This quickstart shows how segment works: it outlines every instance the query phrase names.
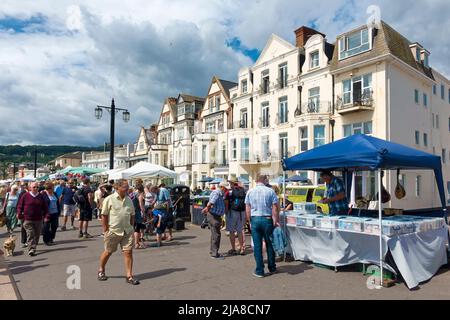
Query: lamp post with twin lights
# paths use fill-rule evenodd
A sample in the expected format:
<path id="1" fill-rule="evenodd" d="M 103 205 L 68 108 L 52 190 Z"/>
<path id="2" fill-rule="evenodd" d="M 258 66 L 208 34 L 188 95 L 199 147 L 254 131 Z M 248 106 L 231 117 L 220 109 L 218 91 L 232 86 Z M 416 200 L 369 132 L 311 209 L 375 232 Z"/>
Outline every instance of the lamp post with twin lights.
<path id="1" fill-rule="evenodd" d="M 111 107 L 101 106 L 97 106 L 95 109 L 95 116 L 98 120 L 102 117 L 103 109 L 105 109 L 109 112 L 111 116 L 110 121 L 110 169 L 114 169 L 114 145 L 115 123 L 115 116 L 116 112 L 123 111 L 123 121 L 127 123 L 130 119 L 130 113 L 127 109 L 117 108 L 115 106 L 114 99 L 112 99 Z"/>

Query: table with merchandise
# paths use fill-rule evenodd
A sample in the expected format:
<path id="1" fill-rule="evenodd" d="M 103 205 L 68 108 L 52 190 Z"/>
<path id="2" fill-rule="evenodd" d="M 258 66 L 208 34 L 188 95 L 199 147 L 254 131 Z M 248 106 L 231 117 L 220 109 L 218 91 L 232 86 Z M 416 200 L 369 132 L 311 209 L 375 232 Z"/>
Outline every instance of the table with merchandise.
<path id="1" fill-rule="evenodd" d="M 285 229 L 288 242 L 288 250 L 296 260 L 309 261 L 327 266 L 338 267 L 357 263 L 372 264 L 379 264 L 379 241 L 380 232 L 378 219 L 353 216 L 329 216 L 316 213 L 312 207 L 297 206 L 294 211 L 288 211 L 283 220 L 286 222 Z M 448 228 L 443 218 L 397 215 L 383 218 L 382 223 L 383 255 L 385 258 L 389 250 L 396 266 L 385 264 L 384 267 L 395 273 L 399 272 L 409 289 L 416 287 L 420 283 L 429 279 L 438 271 L 441 266 L 447 264 Z"/>

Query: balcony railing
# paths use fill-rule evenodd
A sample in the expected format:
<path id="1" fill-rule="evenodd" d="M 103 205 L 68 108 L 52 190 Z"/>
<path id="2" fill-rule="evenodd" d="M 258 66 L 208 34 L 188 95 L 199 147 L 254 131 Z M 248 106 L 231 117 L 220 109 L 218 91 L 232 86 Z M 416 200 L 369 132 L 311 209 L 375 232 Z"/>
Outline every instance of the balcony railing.
<path id="1" fill-rule="evenodd" d="M 350 112 L 366 110 L 373 110 L 374 106 L 373 91 L 367 91 L 363 93 L 359 92 L 353 92 L 351 96 L 351 101 L 348 103 L 344 103 L 343 97 L 337 95 L 336 108 L 338 113 L 342 114 Z"/>
<path id="2" fill-rule="evenodd" d="M 246 129 L 250 126 L 248 126 L 248 121 L 242 120 L 238 121 L 233 122 L 233 129 Z"/>
<path id="3" fill-rule="evenodd" d="M 270 114 L 269 114 L 266 119 L 260 118 L 259 119 L 258 124 L 258 128 L 268 128 L 270 125 Z"/>
<path id="4" fill-rule="evenodd" d="M 286 111 L 285 115 L 283 116 L 280 115 L 280 113 L 277 113 L 275 122 L 276 122 L 277 125 L 284 124 L 288 123 L 289 119 L 288 116 L 289 118 L 289 111 Z"/>
<path id="5" fill-rule="evenodd" d="M 328 101 L 308 101 L 310 102 L 303 103 L 301 106 L 300 114 L 303 115 L 309 114 L 330 113 L 331 111 L 331 103 Z"/>

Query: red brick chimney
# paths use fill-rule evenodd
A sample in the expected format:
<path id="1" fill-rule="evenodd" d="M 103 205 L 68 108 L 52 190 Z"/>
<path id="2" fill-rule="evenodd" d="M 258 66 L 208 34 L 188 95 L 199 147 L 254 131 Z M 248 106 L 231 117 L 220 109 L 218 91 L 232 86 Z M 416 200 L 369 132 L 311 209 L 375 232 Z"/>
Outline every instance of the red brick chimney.
<path id="1" fill-rule="evenodd" d="M 296 35 L 296 46 L 300 48 L 304 47 L 304 46 L 310 37 L 316 34 L 319 34 L 325 37 L 325 34 L 319 32 L 311 28 L 304 26 L 303 26 L 298 29 L 294 31 Z"/>

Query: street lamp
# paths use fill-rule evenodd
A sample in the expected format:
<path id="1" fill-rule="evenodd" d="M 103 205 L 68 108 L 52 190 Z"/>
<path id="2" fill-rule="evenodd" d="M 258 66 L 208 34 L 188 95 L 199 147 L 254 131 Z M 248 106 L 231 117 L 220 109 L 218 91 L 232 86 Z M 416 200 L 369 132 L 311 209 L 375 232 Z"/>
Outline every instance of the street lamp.
<path id="1" fill-rule="evenodd" d="M 114 169 L 114 140 L 115 122 L 115 118 L 116 112 L 123 111 L 123 121 L 127 123 L 130 119 L 130 112 L 126 109 L 116 108 L 115 106 L 114 99 L 112 99 L 111 107 L 101 106 L 97 106 L 95 109 L 95 116 L 98 120 L 102 117 L 103 109 L 107 110 L 110 114 L 111 115 L 110 122 L 110 169 Z"/>

